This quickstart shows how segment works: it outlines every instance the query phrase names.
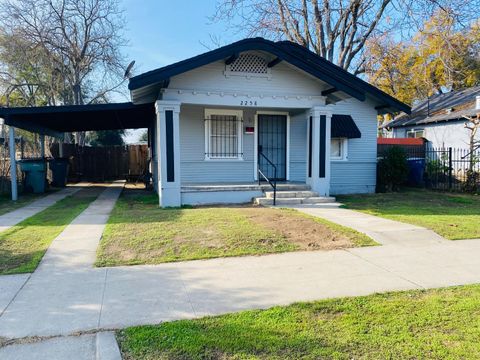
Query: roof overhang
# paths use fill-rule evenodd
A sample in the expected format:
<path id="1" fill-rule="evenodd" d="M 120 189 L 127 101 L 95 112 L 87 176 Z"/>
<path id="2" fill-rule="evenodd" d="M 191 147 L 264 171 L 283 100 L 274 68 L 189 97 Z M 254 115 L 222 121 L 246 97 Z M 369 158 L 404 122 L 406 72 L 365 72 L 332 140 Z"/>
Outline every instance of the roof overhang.
<path id="1" fill-rule="evenodd" d="M 112 103 L 110 104 L 76 105 L 66 106 L 25 107 L 7 108 L 0 108 L 0 117 L 5 119 L 5 124 L 29 131 L 47 135 L 59 137 L 63 132 L 90 131 L 145 128 L 150 127 L 155 117 L 155 109 L 152 103 L 137 105 L 130 103 Z"/>
<path id="2" fill-rule="evenodd" d="M 410 107 L 327 60 L 299 45 L 288 41 L 273 42 L 262 38 L 249 38 L 231 44 L 179 62 L 154 70 L 147 72 L 131 78 L 128 85 L 133 103 L 150 102 L 156 100 L 161 89 L 167 87 L 172 77 L 219 60 L 229 60 L 237 54 L 247 51 L 263 51 L 269 53 L 275 57 L 275 62 L 285 61 L 331 86 L 332 92 L 342 92 L 361 101 L 365 101 L 367 95 L 375 101 L 379 113 L 403 111 L 410 114 Z"/>

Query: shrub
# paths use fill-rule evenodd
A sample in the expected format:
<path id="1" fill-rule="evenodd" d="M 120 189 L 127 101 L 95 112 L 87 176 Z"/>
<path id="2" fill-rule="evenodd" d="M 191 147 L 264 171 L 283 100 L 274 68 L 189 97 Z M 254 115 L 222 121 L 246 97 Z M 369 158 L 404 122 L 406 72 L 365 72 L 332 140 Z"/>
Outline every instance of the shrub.
<path id="1" fill-rule="evenodd" d="M 377 162 L 377 191 L 379 192 L 398 191 L 401 185 L 402 185 L 407 181 L 409 170 L 406 153 L 404 149 L 394 145 L 385 151 L 382 158 Z"/>

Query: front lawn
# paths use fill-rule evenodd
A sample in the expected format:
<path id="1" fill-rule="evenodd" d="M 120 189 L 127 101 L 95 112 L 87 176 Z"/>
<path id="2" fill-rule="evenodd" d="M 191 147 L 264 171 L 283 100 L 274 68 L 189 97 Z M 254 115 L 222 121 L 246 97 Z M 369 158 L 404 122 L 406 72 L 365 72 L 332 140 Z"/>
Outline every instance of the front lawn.
<path id="1" fill-rule="evenodd" d="M 97 266 L 105 266 L 143 264 L 155 264 L 167 262 L 232 256 L 255 255 L 301 250 L 336 249 L 357 246 L 375 245 L 374 241 L 365 235 L 341 226 L 291 210 L 247 206 L 180 208 L 164 209 L 158 208 L 158 195 L 126 189 L 118 201 L 110 217 L 97 252 Z"/>
<path id="2" fill-rule="evenodd" d="M 24 194 L 20 194 L 17 201 L 11 201 L 11 195 L 0 194 L 0 216 L 7 213 L 29 204 L 36 200 L 41 198 L 57 190 L 50 190 L 45 194 L 30 194 L 28 193 Z"/>
<path id="3" fill-rule="evenodd" d="M 480 238 L 480 196 L 462 194 L 444 193 L 425 190 L 410 189 L 396 193 L 390 193 L 363 195 L 337 196 L 337 200 L 350 209 L 362 211 L 370 214 L 425 227 L 450 240 Z"/>
<path id="4" fill-rule="evenodd" d="M 165 323 L 154 326 L 140 326 L 118 331 L 117 336 L 124 359 L 167 359 L 171 360 L 194 359 L 350 359 L 480 359 L 480 285 L 431 290 L 400 292 L 349 298 L 326 300 L 310 303 L 302 303 L 260 311 L 249 311 L 214 317 Z"/>
<path id="5" fill-rule="evenodd" d="M 48 208 L 5 231 L 0 233 L 0 274 L 8 274 L 33 272 L 38 265 L 51 242 L 62 232 L 65 227 L 89 205 L 98 195 L 104 189 L 98 188 L 90 188 L 81 190 L 70 196 L 65 198 Z"/>

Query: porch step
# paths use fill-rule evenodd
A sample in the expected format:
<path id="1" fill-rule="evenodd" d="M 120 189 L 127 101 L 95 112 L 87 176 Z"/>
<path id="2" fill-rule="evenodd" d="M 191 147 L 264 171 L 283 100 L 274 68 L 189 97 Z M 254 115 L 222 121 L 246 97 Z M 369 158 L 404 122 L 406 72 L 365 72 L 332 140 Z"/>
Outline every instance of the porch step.
<path id="1" fill-rule="evenodd" d="M 317 197 L 320 195 L 316 192 L 312 191 L 285 191 L 281 190 L 283 191 L 277 191 L 277 199 L 282 198 L 302 198 L 313 197 Z M 273 199 L 274 195 L 274 191 L 266 191 L 265 194 L 266 198 L 270 198 Z"/>
<path id="2" fill-rule="evenodd" d="M 310 185 L 305 184 L 291 183 L 277 183 L 277 193 L 280 191 L 310 191 L 311 189 Z M 263 188 L 268 190 L 271 189 L 271 186 L 267 184 L 263 184 L 262 187 Z"/>
<path id="3" fill-rule="evenodd" d="M 291 205 L 310 204 L 331 203 L 335 202 L 335 197 L 321 197 L 315 196 L 317 197 L 295 197 L 289 198 L 281 197 L 277 197 L 276 201 L 276 205 Z M 273 205 L 273 197 L 271 198 L 263 197 L 259 197 L 254 200 L 255 204 L 260 205 Z"/>

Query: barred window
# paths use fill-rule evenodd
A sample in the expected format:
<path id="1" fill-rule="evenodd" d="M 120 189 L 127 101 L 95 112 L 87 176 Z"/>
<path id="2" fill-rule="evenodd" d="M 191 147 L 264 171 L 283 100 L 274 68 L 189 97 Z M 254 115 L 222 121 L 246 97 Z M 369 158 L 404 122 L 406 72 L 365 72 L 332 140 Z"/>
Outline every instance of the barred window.
<path id="1" fill-rule="evenodd" d="M 242 148 L 242 124 L 241 111 L 221 110 L 206 110 L 205 127 L 205 149 L 206 147 L 205 156 L 208 159 L 239 159 L 243 157 Z"/>

